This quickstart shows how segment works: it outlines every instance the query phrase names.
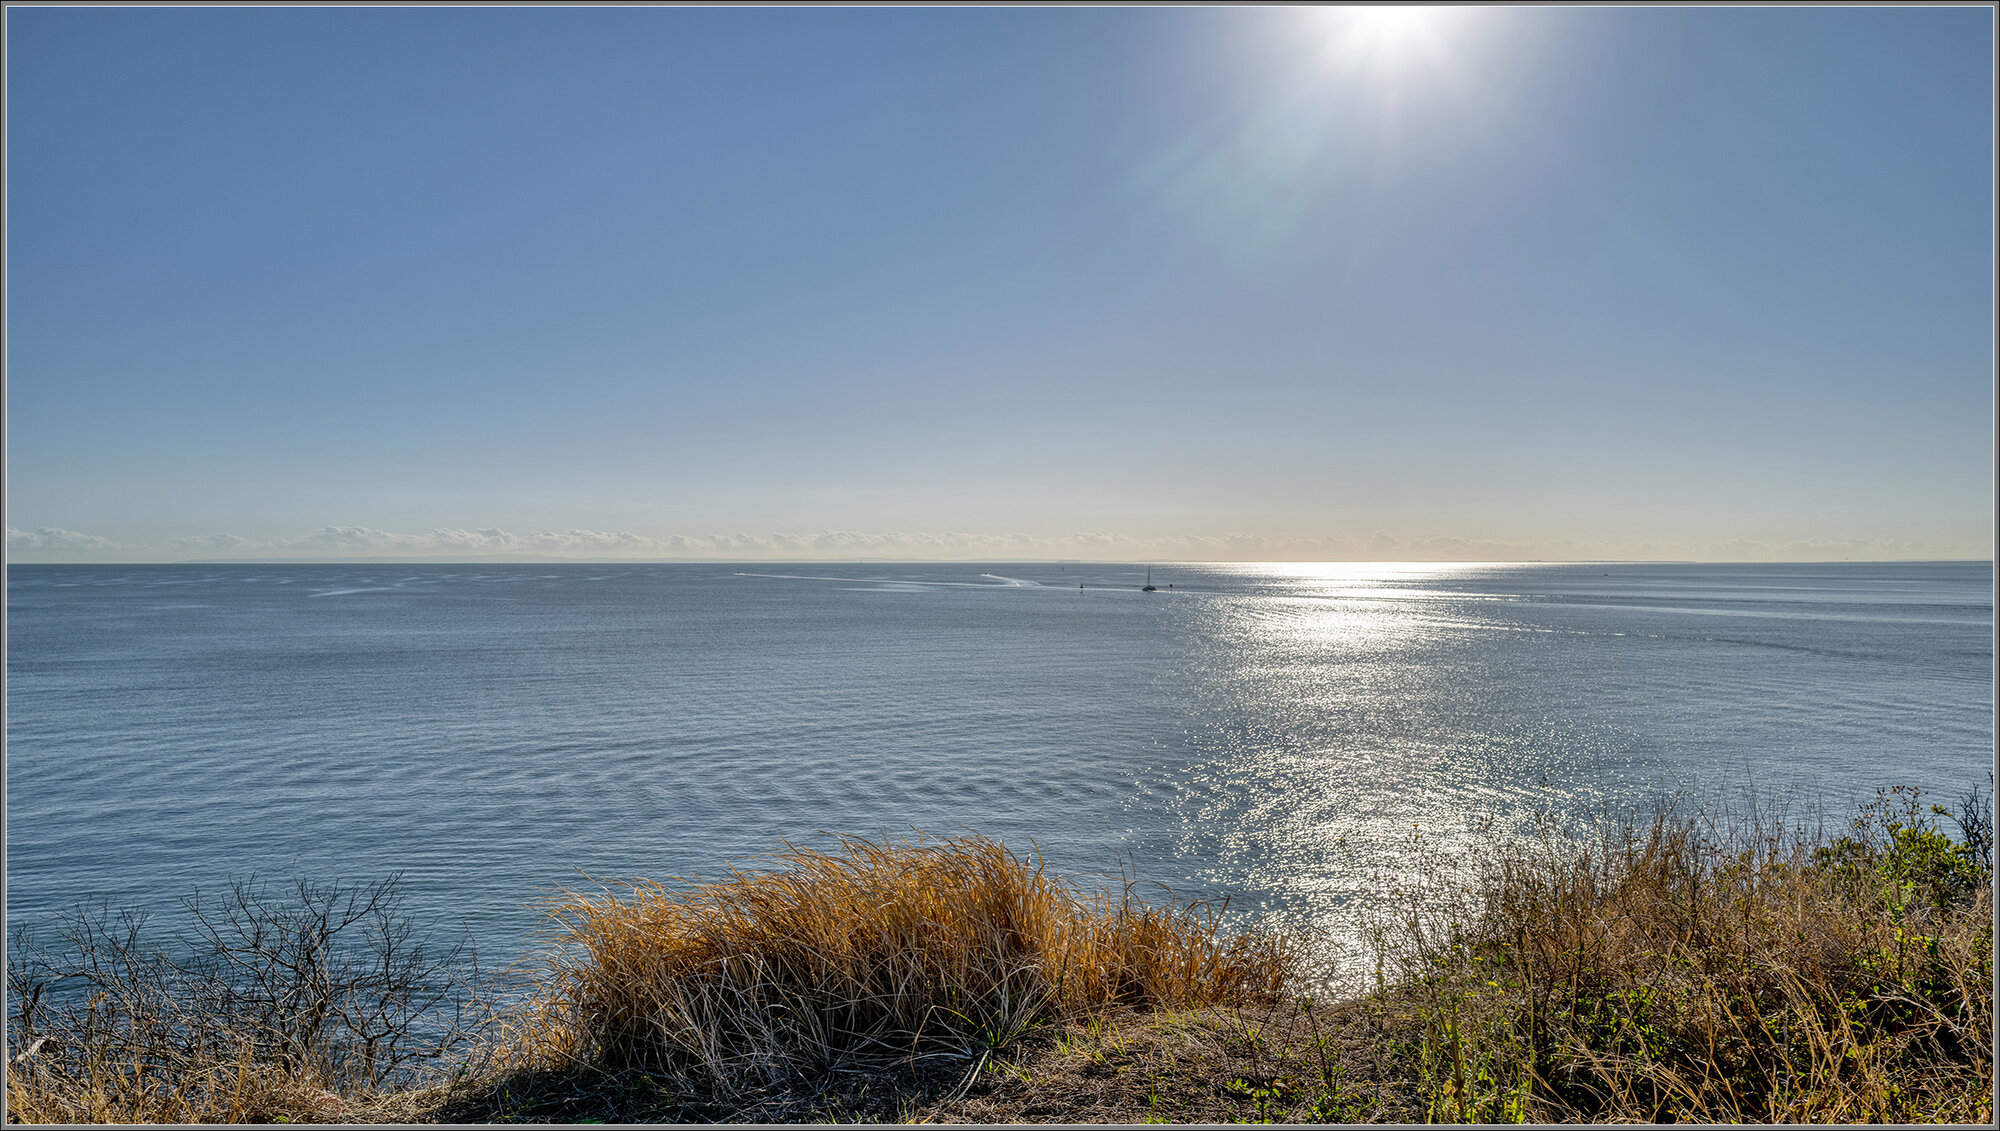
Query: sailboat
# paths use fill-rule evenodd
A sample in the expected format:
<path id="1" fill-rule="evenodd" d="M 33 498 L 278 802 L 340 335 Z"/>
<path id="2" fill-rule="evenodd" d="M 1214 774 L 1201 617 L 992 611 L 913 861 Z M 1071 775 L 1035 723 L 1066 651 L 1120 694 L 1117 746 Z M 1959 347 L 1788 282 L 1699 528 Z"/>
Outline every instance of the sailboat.
<path id="1" fill-rule="evenodd" d="M 1158 588 L 1151 583 L 1151 567 L 1148 566 L 1146 584 L 1142 587 L 1142 592 L 1156 592 Z"/>

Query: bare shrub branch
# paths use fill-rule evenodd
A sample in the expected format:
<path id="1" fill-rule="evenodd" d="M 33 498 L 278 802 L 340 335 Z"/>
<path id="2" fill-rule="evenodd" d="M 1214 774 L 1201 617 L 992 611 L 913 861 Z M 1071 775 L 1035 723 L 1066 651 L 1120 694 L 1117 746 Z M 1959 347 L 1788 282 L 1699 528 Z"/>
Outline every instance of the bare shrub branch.
<path id="1" fill-rule="evenodd" d="M 148 941 L 144 915 L 85 906 L 57 916 L 51 944 L 17 929 L 8 953 L 10 1109 L 46 1112 L 55 1121 L 236 1121 L 259 1113 L 290 1118 L 325 1116 L 327 1103 L 414 1082 L 417 1066 L 469 1047 L 484 1024 L 477 1004 L 478 964 L 467 940 L 437 947 L 401 907 L 398 876 L 367 885 L 301 882 L 276 892 L 254 879 L 236 880 L 220 898 L 186 897 L 191 926 L 161 946 Z"/>

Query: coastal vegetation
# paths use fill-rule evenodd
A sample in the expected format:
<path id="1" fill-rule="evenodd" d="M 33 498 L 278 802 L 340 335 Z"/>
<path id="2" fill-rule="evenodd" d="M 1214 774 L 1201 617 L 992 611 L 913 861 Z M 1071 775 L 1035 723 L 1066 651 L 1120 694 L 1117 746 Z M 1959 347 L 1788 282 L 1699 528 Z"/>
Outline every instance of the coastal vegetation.
<path id="1" fill-rule="evenodd" d="M 525 993 L 483 1002 L 468 950 L 427 945 L 388 883 L 365 888 L 237 886 L 220 902 L 189 901 L 194 930 L 154 948 L 137 919 L 96 911 L 67 916 L 46 943 L 23 931 L 9 944 L 8 1119 L 12 1122 L 960 1121 L 965 1122 L 1991 1122 L 1994 1089 L 1991 804 L 1980 792 L 1947 809 L 1898 787 L 1838 826 L 1666 802 L 1641 820 L 1608 820 L 1581 836 L 1545 823 L 1525 837 L 1496 837 L 1462 857 L 1437 852 L 1377 909 L 1368 987 L 1334 997 L 1299 940 L 1230 926 L 1220 908 L 1134 887 L 1089 889 L 1048 874 L 1039 859 L 982 839 L 843 840 L 826 848 L 792 847 L 708 882 L 561 893 L 545 906 L 558 940 Z"/>

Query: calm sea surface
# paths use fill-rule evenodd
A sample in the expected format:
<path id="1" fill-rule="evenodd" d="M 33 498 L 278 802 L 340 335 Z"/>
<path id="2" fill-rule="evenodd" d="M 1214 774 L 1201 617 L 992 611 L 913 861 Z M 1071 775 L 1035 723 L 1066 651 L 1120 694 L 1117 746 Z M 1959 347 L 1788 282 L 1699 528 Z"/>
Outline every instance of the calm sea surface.
<path id="1" fill-rule="evenodd" d="M 1992 573 L 1989 563 L 1804 565 L 1163 566 L 1144 595 L 1142 568 L 1099 565 L 16 566 L 8 571 L 6 911 L 15 924 L 89 898 L 170 913 L 185 890 L 245 874 L 365 879 L 403 871 L 414 904 L 472 928 L 486 956 L 517 957 L 536 946 L 532 899 L 583 874 L 611 878 L 690 876 L 816 833 L 979 832 L 1042 851 L 1058 871 L 1133 873 L 1258 914 L 1342 934 L 1411 860 L 1412 828 L 1449 841 L 1482 814 L 1511 825 L 1541 806 L 1572 813 L 1648 802 L 1664 790 L 1821 798 L 1834 811 L 1898 782 L 1956 797 L 1988 780 L 1993 736 Z"/>

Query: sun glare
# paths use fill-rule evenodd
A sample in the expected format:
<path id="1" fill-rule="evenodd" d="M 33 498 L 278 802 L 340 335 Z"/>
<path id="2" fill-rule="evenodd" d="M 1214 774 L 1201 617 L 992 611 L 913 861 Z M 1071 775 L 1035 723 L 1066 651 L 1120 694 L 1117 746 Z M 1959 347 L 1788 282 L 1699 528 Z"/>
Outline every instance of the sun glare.
<path id="1" fill-rule="evenodd" d="M 1325 32 L 1333 54 L 1343 62 L 1373 66 L 1393 66 L 1415 58 L 1438 56 L 1450 23 L 1464 9 L 1442 6 L 1386 4 L 1321 8 L 1313 10 Z"/>
<path id="2" fill-rule="evenodd" d="M 1354 34 L 1388 44 L 1392 44 L 1420 33 L 1436 18 L 1437 8 L 1401 4 L 1341 9 Z"/>

